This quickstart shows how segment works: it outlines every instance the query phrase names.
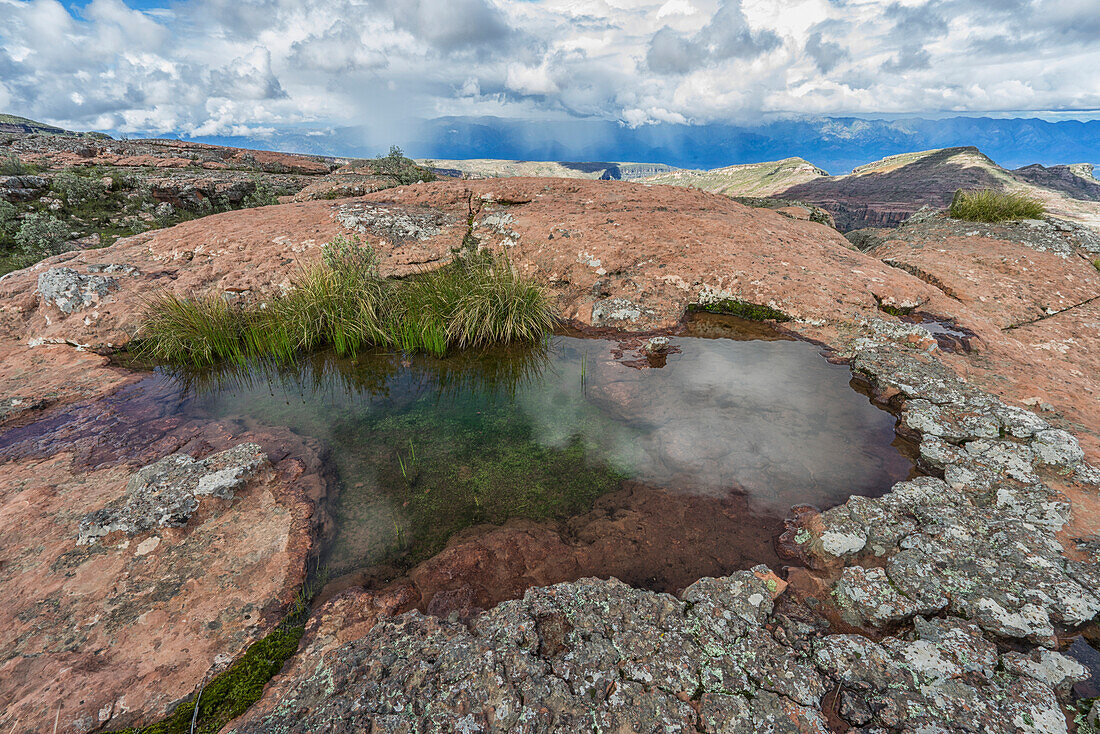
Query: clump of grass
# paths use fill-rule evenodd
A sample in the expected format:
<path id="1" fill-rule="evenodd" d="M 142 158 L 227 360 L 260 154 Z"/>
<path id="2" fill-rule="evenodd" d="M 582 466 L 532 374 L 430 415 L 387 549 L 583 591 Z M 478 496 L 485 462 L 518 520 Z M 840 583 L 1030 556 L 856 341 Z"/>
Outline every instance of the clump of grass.
<path id="1" fill-rule="evenodd" d="M 301 272 L 286 295 L 272 300 L 267 307 L 252 314 L 246 334 L 250 353 L 288 359 L 299 353 L 331 345 L 340 355 L 353 354 L 365 346 L 392 343 L 387 321 L 394 304 L 393 285 L 379 275 L 377 254 L 357 240 L 339 236 L 322 248 L 322 260 Z"/>
<path id="2" fill-rule="evenodd" d="M 402 330 L 402 347 L 409 351 L 421 350 L 440 355 L 450 347 L 467 348 L 519 341 L 535 341 L 553 327 L 553 317 L 542 289 L 519 275 L 505 257 L 484 252 L 475 252 L 457 257 L 454 262 L 443 268 L 425 273 L 404 283 L 400 295 L 406 328 Z"/>
<path id="3" fill-rule="evenodd" d="M 249 316 L 220 296 L 210 294 L 184 299 L 170 291 L 154 295 L 147 304 L 141 331 L 142 337 L 135 342 L 134 349 L 140 356 L 157 361 L 193 366 L 203 366 L 225 360 L 240 361 L 246 356 L 244 338 Z"/>
<path id="4" fill-rule="evenodd" d="M 1045 206 L 1038 200 L 1023 194 L 985 189 L 972 191 L 959 190 L 955 194 L 949 210 L 949 215 L 954 218 L 969 221 L 992 223 L 1023 219 L 1040 219 L 1045 213 Z"/>
<path id="5" fill-rule="evenodd" d="M 287 361 L 303 353 L 331 346 L 339 355 L 351 355 L 369 346 L 395 346 L 409 352 L 423 351 L 439 356 L 454 348 L 465 348 L 539 339 L 552 328 L 554 318 L 542 288 L 520 276 L 503 256 L 477 252 L 458 255 L 452 263 L 400 282 L 379 276 L 377 254 L 357 240 L 339 237 L 324 246 L 322 260 L 300 272 L 289 291 L 259 307 L 235 307 L 218 296 L 184 298 L 168 293 L 151 299 L 134 348 L 142 358 L 190 366 L 207 366 L 223 361 L 239 362 L 251 356 Z"/>
<path id="6" fill-rule="evenodd" d="M 785 322 L 790 321 L 790 317 L 781 311 L 764 304 L 756 304 L 736 299 L 721 299 L 691 306 L 692 310 L 699 310 L 712 313 L 736 316 L 747 320 L 758 321 L 773 320 L 779 322 Z"/>

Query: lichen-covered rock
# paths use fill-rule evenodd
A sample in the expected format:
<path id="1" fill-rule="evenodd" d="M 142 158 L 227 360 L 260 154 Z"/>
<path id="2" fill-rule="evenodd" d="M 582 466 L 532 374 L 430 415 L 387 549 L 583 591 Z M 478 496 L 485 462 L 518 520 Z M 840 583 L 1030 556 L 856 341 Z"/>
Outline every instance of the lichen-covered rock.
<path id="1" fill-rule="evenodd" d="M 863 731 L 890 730 L 956 732 L 991 734 L 1026 732 L 1061 733 L 1066 731 L 1065 721 L 1051 687 L 1017 671 L 998 672 L 999 661 L 995 645 L 984 638 L 979 627 L 953 618 L 924 620 L 917 617 L 913 639 L 887 638 L 881 644 L 855 635 L 829 635 L 815 643 L 814 657 L 820 669 L 841 688 L 840 715 L 853 725 L 869 727 Z"/>
<path id="2" fill-rule="evenodd" d="M 1100 610 L 1100 588 L 1078 576 L 1054 536 L 1066 520 L 1066 504 L 1036 486 L 1021 496 L 1005 486 L 995 494 L 973 494 L 933 478 L 922 478 L 901 484 L 882 499 L 854 499 L 821 515 L 822 527 L 858 540 L 888 559 L 884 568 L 864 569 L 846 568 L 836 589 L 839 602 L 855 620 L 878 625 L 947 607 L 955 614 L 969 617 L 991 632 L 1052 644 L 1055 624 L 1077 625 L 1092 619 Z M 827 554 L 823 534 L 817 547 Z"/>
<path id="3" fill-rule="evenodd" d="M 594 579 L 529 590 L 521 600 L 506 602 L 466 624 L 411 613 L 378 620 L 367 634 L 297 662 L 295 675 L 270 689 L 261 713 L 248 714 L 230 728 L 239 734 L 372 731 L 555 732 L 601 731 L 825 734 L 832 730 L 822 709 L 827 690 L 839 694 L 838 714 L 852 726 L 866 726 L 865 731 L 945 731 L 1062 734 L 1066 731 L 1054 690 L 1078 672 L 1061 656 L 1027 665 L 1017 653 L 1001 657 L 977 626 L 957 619 L 914 619 L 914 633 L 877 642 L 855 634 L 816 635 L 806 646 L 787 644 L 769 630 L 786 619 L 776 612 L 763 567 L 725 577 L 698 581 L 677 598 Z"/>
<path id="4" fill-rule="evenodd" d="M 608 298 L 594 302 L 592 309 L 592 324 L 598 326 L 616 325 L 628 327 L 649 313 L 648 310 L 634 302 L 623 298 Z"/>
<path id="5" fill-rule="evenodd" d="M 244 484 L 261 467 L 268 463 L 267 456 L 257 444 L 245 443 L 198 461 L 185 454 L 174 454 L 141 468 L 128 480 L 126 496 L 101 509 L 86 515 L 80 520 L 78 544 L 89 544 L 112 532 L 119 531 L 132 535 L 163 527 L 184 525 L 199 505 L 199 496 L 211 496 L 222 499 L 232 499 L 235 490 Z"/>
<path id="6" fill-rule="evenodd" d="M 917 614 L 926 614 L 942 610 L 947 604 L 947 598 L 939 597 L 930 603 L 923 603 L 900 592 L 882 568 L 865 569 L 859 566 L 846 567 L 835 587 L 835 594 L 838 605 L 854 624 L 868 623 L 874 626 L 880 626 L 912 617 Z"/>
<path id="7" fill-rule="evenodd" d="M 943 480 L 927 477 L 900 484 L 882 498 L 851 498 L 845 505 L 823 512 L 813 534 L 799 546 L 812 555 L 857 562 L 862 554 L 887 559 L 869 570 L 856 565 L 844 569 L 835 587 L 836 599 L 850 622 L 881 625 L 947 609 L 996 634 L 1053 645 L 1056 625 L 1077 626 L 1100 614 L 1100 577 L 1082 571 L 1082 564 L 1066 557 L 1056 535 L 1070 519 L 1068 501 L 1044 482 L 1044 476 L 1090 477 L 1096 470 L 1084 461 L 1084 453 L 1073 435 L 981 391 L 949 372 L 933 355 L 866 338 L 852 352 L 853 369 L 865 376 L 880 394 L 900 394 L 905 400 L 901 421 L 910 433 L 920 435 L 920 465 L 943 475 Z"/>
<path id="8" fill-rule="evenodd" d="M 1012 652 L 1006 653 L 1002 658 L 1005 669 L 1017 674 L 1029 677 L 1055 689 L 1067 689 L 1074 683 L 1086 680 L 1090 675 L 1088 670 L 1079 662 L 1060 653 L 1049 650 L 1041 649 L 1027 654 Z"/>
<path id="9" fill-rule="evenodd" d="M 811 661 L 779 643 L 761 625 L 772 613 L 772 593 L 766 579 L 746 570 L 722 579 L 704 579 L 685 590 L 681 598 L 634 589 L 616 581 L 588 580 L 529 590 L 522 600 L 506 602 L 474 620 L 470 627 L 412 613 L 381 621 L 367 634 L 302 667 L 307 672 L 292 683 L 268 715 L 240 723 L 238 732 L 381 731 L 557 732 L 588 731 L 688 731 L 698 727 L 711 732 L 828 732 L 818 707 L 826 686 Z"/>
<path id="10" fill-rule="evenodd" d="M 382 238 L 392 245 L 398 245 L 409 240 L 420 241 L 428 240 L 440 234 L 451 219 L 439 210 L 424 208 L 417 209 L 397 206 L 388 206 L 366 202 L 356 202 L 340 205 L 337 211 L 336 220 L 347 229 Z"/>
<path id="11" fill-rule="evenodd" d="M 61 267 L 47 270 L 38 277 L 38 290 L 44 300 L 67 314 L 84 309 L 105 299 L 111 291 L 118 289 L 118 281 L 114 277 L 95 274 L 82 274 L 71 268 Z"/>

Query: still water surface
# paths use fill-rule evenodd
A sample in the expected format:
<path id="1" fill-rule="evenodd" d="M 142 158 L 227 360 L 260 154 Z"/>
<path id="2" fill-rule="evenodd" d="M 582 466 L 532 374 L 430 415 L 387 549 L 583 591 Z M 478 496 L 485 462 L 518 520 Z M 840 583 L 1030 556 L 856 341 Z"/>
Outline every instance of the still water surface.
<path id="1" fill-rule="evenodd" d="M 340 487 L 331 509 L 337 529 L 323 559 L 334 575 L 386 563 L 404 569 L 438 552 L 455 533 L 471 526 L 520 518 L 559 524 L 565 534 L 580 535 L 577 517 L 632 518 L 635 534 L 669 549 L 637 562 L 633 581 L 661 588 L 678 586 L 695 575 L 723 573 L 757 562 L 777 562 L 771 543 L 791 505 L 833 506 L 853 494 L 878 495 L 913 471 L 893 431 L 894 418 L 851 387 L 849 369 L 828 363 L 813 344 L 783 338 L 759 327 L 706 317 L 695 322 L 686 336 L 671 338 L 672 354 L 648 360 L 637 343 L 556 335 L 541 346 L 463 353 L 445 359 L 376 352 L 344 360 L 321 354 L 290 368 L 252 367 L 185 377 L 190 410 L 213 417 L 280 426 L 323 440 L 331 449 Z M 669 563 L 678 570 L 647 567 Z M 678 553 L 696 558 L 661 558 Z"/>

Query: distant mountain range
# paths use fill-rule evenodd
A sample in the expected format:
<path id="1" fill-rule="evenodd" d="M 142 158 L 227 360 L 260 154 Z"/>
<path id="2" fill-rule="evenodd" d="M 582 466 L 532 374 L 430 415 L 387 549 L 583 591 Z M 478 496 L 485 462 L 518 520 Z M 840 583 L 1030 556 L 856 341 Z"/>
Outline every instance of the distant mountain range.
<path id="1" fill-rule="evenodd" d="M 438 174 L 476 178 L 523 176 L 633 180 L 645 183 L 691 187 L 734 197 L 754 199 L 761 197 L 811 203 L 829 212 L 842 232 L 872 226 L 895 226 L 922 207 L 946 208 L 958 189 L 988 189 L 1017 191 L 1041 200 L 1051 214 L 1100 228 L 1100 182 L 1094 178 L 1092 164 L 1042 166 L 1038 163 L 1012 170 L 1002 167 L 972 145 L 894 155 L 856 167 L 850 174 L 835 176 L 801 158 L 726 166 L 709 170 L 679 169 L 657 164 L 601 162 L 568 163 L 484 159 L 432 161 Z"/>
<path id="2" fill-rule="evenodd" d="M 901 121 L 827 120 L 779 123 L 756 128 L 721 126 L 654 126 L 632 130 L 607 123 L 575 121 L 562 125 L 495 120 L 435 119 L 409 134 L 427 137 L 406 151 L 448 151 L 456 156 L 424 155 L 441 175 L 473 177 L 528 176 L 631 180 L 697 188 L 729 196 L 800 201 L 828 210 L 840 230 L 896 225 L 923 206 L 945 208 L 958 189 L 1016 190 L 1041 199 L 1051 214 L 1100 228 L 1100 182 L 1093 177 L 1093 165 L 1075 161 L 1096 160 L 1100 142 L 1100 122 L 1058 122 L 956 118 L 938 121 Z M 259 138 L 207 138 L 203 142 L 338 156 L 342 159 L 375 155 L 379 150 L 362 142 L 364 131 L 349 128 L 320 135 L 281 135 Z M 77 134 L 80 162 L 117 144 L 136 148 L 179 145 L 168 141 L 90 142 L 99 133 L 75 133 L 19 117 L 0 114 L 0 131 L 11 138 L 47 136 L 51 141 Z M 947 146 L 912 153 L 912 142 L 966 137 L 982 145 Z M 869 150 L 904 148 L 870 163 Z M 718 160 L 723 165 L 710 167 L 682 163 Z M 848 173 L 831 175 L 840 159 Z M 758 160 L 774 152 L 789 153 L 774 160 Z M 805 150 L 817 151 L 812 157 L 788 154 Z M 490 158 L 493 153 L 523 154 Z M 342 161 L 326 159 L 322 168 Z M 727 163 L 740 158 L 754 159 L 744 163 Z M 476 157 L 462 158 L 465 152 L 477 152 Z"/>
<path id="3" fill-rule="evenodd" d="M 446 117 L 408 125 L 401 139 L 378 139 L 367 126 L 329 130 L 289 130 L 262 137 L 202 137 L 197 140 L 223 145 L 266 148 L 314 154 L 367 157 L 386 152 L 390 144 L 399 144 L 408 154 L 421 159 L 504 159 L 530 161 L 626 161 L 660 163 L 678 168 L 709 169 L 731 165 L 800 157 L 833 174 L 845 173 L 866 162 L 916 150 L 975 146 L 1006 167 L 1015 168 L 1036 163 L 1046 165 L 1100 161 L 1100 120 L 1083 122 L 959 117 L 940 119 L 869 120 L 853 118 L 830 118 L 778 121 L 752 126 L 718 124 L 696 125 L 661 124 L 630 128 L 609 120 L 528 121 L 486 117 Z"/>
<path id="4" fill-rule="evenodd" d="M 88 133 L 79 133 L 14 115 L 0 113 L 0 134 L 8 133 L 51 135 L 97 138 L 108 137 L 101 133 L 92 132 Z"/>

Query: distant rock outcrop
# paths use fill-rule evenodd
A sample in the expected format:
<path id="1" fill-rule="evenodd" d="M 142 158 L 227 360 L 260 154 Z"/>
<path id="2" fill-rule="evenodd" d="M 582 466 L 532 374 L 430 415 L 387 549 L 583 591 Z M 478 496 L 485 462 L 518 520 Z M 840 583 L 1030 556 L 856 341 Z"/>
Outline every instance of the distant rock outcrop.
<path id="1" fill-rule="evenodd" d="M 737 197 L 770 197 L 789 190 L 796 185 L 828 177 L 828 173 L 801 158 L 789 158 L 780 161 L 735 165 L 704 171 L 678 170 L 645 178 L 646 183 L 681 185 Z"/>
<path id="2" fill-rule="evenodd" d="M 1091 164 L 1062 165 L 1047 167 L 1037 164 L 1013 170 L 1014 175 L 1030 183 L 1067 194 L 1073 198 L 1100 202 L 1100 182 L 1093 177 L 1093 168 Z"/>
<path id="3" fill-rule="evenodd" d="M 922 207 L 946 208 L 958 189 L 1002 189 L 1006 181 L 995 173 L 1000 168 L 976 148 L 964 147 L 895 156 L 857 168 L 847 176 L 825 177 L 792 186 L 781 193 L 784 197 L 803 200 L 821 206 L 832 213 L 839 229 L 845 231 L 869 227 L 885 227 L 896 226 Z"/>
<path id="4" fill-rule="evenodd" d="M 659 163 L 586 162 L 535 161 L 484 159 L 450 160 L 437 160 L 423 159 L 417 163 L 432 168 L 439 176 L 472 179 L 521 177 L 543 177 L 612 180 L 636 180 L 677 171 L 674 167 Z"/>
<path id="5" fill-rule="evenodd" d="M 26 118 L 8 114 L 0 114 L 0 134 L 10 133 L 21 134 L 30 134 L 76 136 L 96 138 L 110 138 L 106 134 L 98 133 L 80 133 L 74 132 Z"/>

